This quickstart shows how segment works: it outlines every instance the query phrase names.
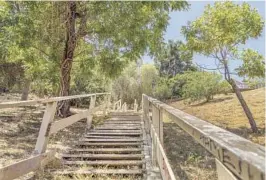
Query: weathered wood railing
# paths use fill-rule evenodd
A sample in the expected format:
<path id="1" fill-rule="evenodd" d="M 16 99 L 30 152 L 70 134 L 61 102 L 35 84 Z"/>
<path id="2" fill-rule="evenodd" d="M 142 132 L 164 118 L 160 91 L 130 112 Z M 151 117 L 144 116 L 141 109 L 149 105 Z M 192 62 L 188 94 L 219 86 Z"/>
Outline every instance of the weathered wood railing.
<path id="1" fill-rule="evenodd" d="M 125 101 L 122 105 L 122 100 L 120 99 L 114 103 L 113 106 L 113 111 L 128 112 L 132 111 L 137 112 L 138 108 L 137 100 L 135 98 L 133 106 L 133 111 L 131 108 L 131 111 L 128 107 L 128 105 Z"/>
<path id="2" fill-rule="evenodd" d="M 163 115 L 168 117 L 197 141 L 216 158 L 216 162 L 218 177 L 219 180 L 235 180 L 239 179 L 248 180 L 265 180 L 265 149 L 261 146 L 216 126 L 172 107 L 153 98 L 143 95 L 143 115 L 146 131 L 151 133 L 152 141 L 152 157 L 154 166 L 159 166 L 163 179 L 174 179 L 173 174 L 162 148 L 163 144 Z"/>
<path id="3" fill-rule="evenodd" d="M 4 167 L 0 169 L 0 180 L 11 180 L 33 171 L 38 169 L 46 164 L 55 157 L 55 151 L 46 152 L 48 142 L 50 134 L 54 134 L 63 129 L 82 119 L 87 118 L 87 128 L 91 128 L 92 117 L 93 113 L 101 109 L 102 109 L 104 114 L 106 114 L 108 110 L 110 101 L 110 93 L 95 93 L 93 94 L 79 95 L 71 96 L 57 97 L 46 99 L 34 100 L 14 102 L 8 102 L 0 103 L 0 108 L 9 108 L 20 107 L 38 104 L 46 104 L 46 109 L 44 113 L 40 129 L 34 151 L 32 156 L 27 159 L 21 161 Z M 57 107 L 57 102 L 61 101 L 82 98 L 87 98 L 90 97 L 90 105 L 88 110 L 79 113 L 57 121 L 53 122 Z M 101 96 L 103 95 L 105 96 L 103 104 L 96 107 L 95 106 L 97 96 Z"/>
<path id="4" fill-rule="evenodd" d="M 121 99 L 117 101 L 113 104 L 113 110 L 116 111 L 120 111 L 122 108 L 122 100 Z"/>

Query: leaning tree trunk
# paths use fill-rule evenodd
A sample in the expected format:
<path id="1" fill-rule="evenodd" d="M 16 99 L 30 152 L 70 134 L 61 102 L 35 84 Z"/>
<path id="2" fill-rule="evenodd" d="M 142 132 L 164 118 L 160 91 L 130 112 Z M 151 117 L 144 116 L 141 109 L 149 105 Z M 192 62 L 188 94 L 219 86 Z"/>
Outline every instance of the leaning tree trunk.
<path id="1" fill-rule="evenodd" d="M 249 123 L 253 132 L 255 133 L 258 132 L 257 126 L 252 114 L 245 100 L 244 99 L 240 90 L 233 79 L 230 76 L 229 68 L 227 63 L 226 60 L 223 60 L 224 64 L 224 68 L 225 72 L 224 71 L 225 78 L 230 85 L 231 85 L 233 90 L 237 97 L 246 115 L 249 121 Z"/>
<path id="2" fill-rule="evenodd" d="M 74 51 L 76 46 L 76 41 L 75 24 L 76 4 L 76 2 L 67 2 L 67 10 L 66 31 L 66 38 L 63 57 L 61 60 L 60 67 L 60 91 L 59 95 L 62 96 L 67 96 L 69 95 L 70 87 L 70 82 L 71 78 L 70 75 L 72 67 Z M 70 115 L 70 102 L 68 101 L 63 101 L 58 104 L 58 110 L 57 114 L 62 117 L 66 117 Z"/>
<path id="3" fill-rule="evenodd" d="M 229 83 L 230 83 L 242 107 L 249 121 L 249 123 L 253 132 L 258 132 L 257 126 L 252 114 L 245 100 L 244 99 L 240 90 L 232 78 Z"/>

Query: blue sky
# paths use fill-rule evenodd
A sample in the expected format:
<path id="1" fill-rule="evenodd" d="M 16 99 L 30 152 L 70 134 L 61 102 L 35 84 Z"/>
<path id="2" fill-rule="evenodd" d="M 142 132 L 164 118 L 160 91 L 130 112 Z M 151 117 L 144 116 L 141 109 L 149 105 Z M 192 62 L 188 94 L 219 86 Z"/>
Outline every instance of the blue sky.
<path id="1" fill-rule="evenodd" d="M 188 21 L 192 21 L 203 14 L 204 8 L 207 4 L 212 4 L 215 2 L 213 1 L 188 1 L 191 5 L 189 11 L 173 12 L 170 15 L 170 19 L 168 27 L 164 36 L 165 41 L 172 40 L 180 40 L 185 41 L 185 39 L 181 33 L 181 27 L 187 24 Z M 257 39 L 252 39 L 248 40 L 246 44 L 243 46 L 240 47 L 242 48 L 251 48 L 256 50 L 261 54 L 265 55 L 265 30 L 263 30 L 262 36 Z M 205 67 L 211 68 L 215 68 L 214 60 L 198 54 L 197 54 L 193 56 L 193 62 L 197 62 L 196 63 L 204 66 Z M 252 6 L 250 7 L 256 8 L 261 16 L 265 19 L 265 2 L 263 1 L 248 1 L 248 3 Z M 233 69 L 237 67 L 241 64 L 241 61 L 233 61 L 230 65 L 232 70 Z M 144 63 L 153 63 L 153 60 L 148 56 L 143 56 L 143 59 Z M 235 3 L 241 3 L 244 1 L 239 1 Z"/>

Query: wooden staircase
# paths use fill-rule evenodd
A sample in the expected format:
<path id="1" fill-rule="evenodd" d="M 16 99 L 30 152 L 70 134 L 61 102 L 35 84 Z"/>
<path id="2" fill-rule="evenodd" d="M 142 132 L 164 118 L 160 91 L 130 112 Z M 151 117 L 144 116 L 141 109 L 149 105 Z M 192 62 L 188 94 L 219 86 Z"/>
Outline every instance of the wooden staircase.
<path id="1" fill-rule="evenodd" d="M 123 179 L 129 177 L 129 179 L 143 179 L 145 172 L 145 166 L 143 142 L 143 136 L 144 126 L 139 115 L 125 115 L 120 113 L 113 115 L 102 124 L 95 127 L 95 128 L 88 130 L 75 146 L 65 154 L 62 154 L 64 169 L 56 172 L 57 175 L 70 176 L 88 176 L 94 178 L 100 177 L 107 174 L 109 178 L 112 177 L 115 179 Z"/>

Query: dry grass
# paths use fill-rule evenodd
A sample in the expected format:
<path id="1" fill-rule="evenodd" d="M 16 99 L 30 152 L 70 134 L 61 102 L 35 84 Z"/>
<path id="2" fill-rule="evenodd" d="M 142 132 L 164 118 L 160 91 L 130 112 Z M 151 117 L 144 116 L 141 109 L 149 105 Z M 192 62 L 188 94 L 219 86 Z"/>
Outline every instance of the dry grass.
<path id="1" fill-rule="evenodd" d="M 177 179 L 184 180 L 217 180 L 215 161 L 214 157 L 209 153 L 198 143 L 189 135 L 185 132 L 175 123 L 165 116 L 164 117 L 164 148 L 171 165 L 173 171 Z"/>
<path id="2" fill-rule="evenodd" d="M 39 106 L 34 106 L 22 108 L 10 108 L 0 109 L 0 167 L 6 166 L 24 159 L 30 157 L 34 149 L 39 131 L 45 107 L 41 105 L 37 105 Z M 60 131 L 56 134 L 51 136 L 48 145 L 48 150 L 53 149 L 60 153 L 66 151 L 73 146 L 85 131 L 85 126 L 86 120 L 82 120 Z M 46 180 L 54 179 L 51 173 L 54 169 L 62 168 L 62 164 L 60 159 L 56 158 L 53 162 L 49 163 L 45 171 L 41 170 L 36 173 L 30 173 L 17 179 L 21 180 L 25 179 L 30 180 Z M 0 101 L 16 101 L 20 99 L 19 94 L 6 94 L 4 95 L 0 95 Z M 92 126 L 95 126 L 96 124 L 100 124 L 106 119 L 101 116 L 99 116 L 94 118 Z M 37 98 L 30 95 L 30 99 Z M 77 108 L 73 111 L 77 112 Z"/>
<path id="3" fill-rule="evenodd" d="M 211 102 L 205 103 L 197 103 L 189 105 L 184 103 L 184 101 L 180 101 L 169 103 L 172 106 L 188 113 L 196 116 L 211 123 L 228 130 L 261 145 L 265 145 L 265 88 L 261 88 L 259 89 L 242 92 L 246 101 L 252 112 L 256 122 L 259 129 L 259 133 L 255 134 L 251 132 L 249 123 L 236 96 L 232 93 L 227 95 L 217 95 Z"/>
<path id="4" fill-rule="evenodd" d="M 167 103 L 172 106 L 221 127 L 259 144 L 264 145 L 265 133 L 265 89 L 260 89 L 243 92 L 244 97 L 254 116 L 259 129 L 259 133 L 255 134 L 251 132 L 249 124 L 240 104 L 234 94 L 220 95 L 215 96 L 214 100 L 208 103 L 200 102 L 189 105 L 183 101 L 185 100 Z M 164 116 L 164 147 L 175 175 L 182 180 L 213 180 L 217 179 L 215 163 L 214 157 L 209 153 L 199 144 L 193 140 L 193 138 L 181 129 L 173 122 L 168 118 Z"/>

